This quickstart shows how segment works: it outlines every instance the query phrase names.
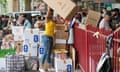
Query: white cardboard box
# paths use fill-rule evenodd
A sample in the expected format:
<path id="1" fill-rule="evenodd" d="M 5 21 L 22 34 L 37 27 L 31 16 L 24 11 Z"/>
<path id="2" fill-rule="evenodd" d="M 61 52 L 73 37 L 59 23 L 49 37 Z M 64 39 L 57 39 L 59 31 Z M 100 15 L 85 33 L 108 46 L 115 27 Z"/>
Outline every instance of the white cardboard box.
<path id="1" fill-rule="evenodd" d="M 0 70 L 5 71 L 6 69 L 6 59 L 4 58 L 0 58 Z"/>
<path id="2" fill-rule="evenodd" d="M 45 31 L 40 31 L 39 34 L 39 38 L 40 36 L 39 41 L 41 45 L 42 42 L 42 36 L 43 36 Z"/>
<path id="3" fill-rule="evenodd" d="M 18 34 L 20 35 L 14 35 L 14 41 L 23 41 L 24 39 L 23 34 Z"/>
<path id="4" fill-rule="evenodd" d="M 12 34 L 16 35 L 20 35 L 23 34 L 24 30 L 24 27 L 22 26 L 12 26 Z"/>
<path id="5" fill-rule="evenodd" d="M 33 44 L 25 43 L 23 45 L 23 54 L 26 56 L 37 56 L 37 52 L 38 54 L 37 50 L 38 48 L 37 44 Z"/>
<path id="6" fill-rule="evenodd" d="M 24 27 L 22 26 L 12 26 L 12 33 L 14 36 L 14 41 L 23 41 L 24 39 L 23 35 L 24 29 Z"/>
<path id="7" fill-rule="evenodd" d="M 64 60 L 56 58 L 55 59 L 55 68 L 56 72 L 72 72 L 72 59 L 68 58 L 69 59 Z"/>
<path id="8" fill-rule="evenodd" d="M 39 30 L 37 29 L 26 29 L 24 32 L 24 40 L 26 41 L 27 39 L 27 42 L 32 43 L 39 43 Z"/>

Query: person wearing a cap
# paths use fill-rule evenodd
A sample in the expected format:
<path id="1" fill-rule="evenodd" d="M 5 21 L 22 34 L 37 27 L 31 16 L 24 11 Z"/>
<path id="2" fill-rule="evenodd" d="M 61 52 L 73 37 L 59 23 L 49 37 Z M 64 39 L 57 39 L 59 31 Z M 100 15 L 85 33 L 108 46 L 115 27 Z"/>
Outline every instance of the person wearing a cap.
<path id="1" fill-rule="evenodd" d="M 51 54 L 53 49 L 53 39 L 54 35 L 55 21 L 53 19 L 53 10 L 50 8 L 48 8 L 47 16 L 46 17 L 45 30 L 44 35 L 42 37 L 43 46 L 45 50 L 44 49 L 44 53 L 41 60 L 40 65 L 39 71 L 42 72 L 46 72 L 44 68 L 43 68 L 45 63 L 45 59 L 49 65 L 47 66 L 49 66 L 48 70 L 51 70 L 52 68 L 51 58 Z"/>

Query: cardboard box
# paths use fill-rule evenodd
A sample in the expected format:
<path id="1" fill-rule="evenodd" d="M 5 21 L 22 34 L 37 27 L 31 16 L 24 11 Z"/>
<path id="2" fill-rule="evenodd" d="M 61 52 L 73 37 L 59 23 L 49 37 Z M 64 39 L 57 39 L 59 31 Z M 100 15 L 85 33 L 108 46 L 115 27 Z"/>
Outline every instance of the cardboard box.
<path id="1" fill-rule="evenodd" d="M 68 51 L 65 49 L 55 49 L 54 51 L 54 55 L 56 56 L 53 56 L 59 59 L 63 59 L 63 60 L 68 58 L 67 55 Z"/>
<path id="2" fill-rule="evenodd" d="M 24 26 L 12 26 L 12 34 L 17 35 L 23 35 L 24 30 Z"/>
<path id="3" fill-rule="evenodd" d="M 66 44 L 55 44 L 55 49 L 66 49 Z"/>
<path id="4" fill-rule="evenodd" d="M 55 58 L 55 62 L 54 66 L 55 64 L 55 69 L 56 71 L 54 72 L 73 72 L 72 69 L 72 59 L 69 58 L 65 60 Z"/>
<path id="5" fill-rule="evenodd" d="M 56 24 L 55 30 L 65 30 L 66 29 L 66 25 L 64 24 Z"/>
<path id="6" fill-rule="evenodd" d="M 32 44 L 27 43 L 23 44 L 23 51 L 22 51 L 25 56 L 37 56 L 37 52 L 38 54 L 37 50 L 38 48 L 37 44 Z"/>
<path id="7" fill-rule="evenodd" d="M 66 33 L 64 30 L 56 30 L 55 37 L 57 39 L 63 39 L 67 40 L 69 36 L 67 31 Z"/>
<path id="8" fill-rule="evenodd" d="M 66 44 L 68 42 L 64 39 L 56 39 L 55 43 L 58 44 Z"/>
<path id="9" fill-rule="evenodd" d="M 98 23 L 100 19 L 101 15 L 99 12 L 94 12 L 96 11 L 89 10 L 85 24 L 88 24 L 94 27 L 97 27 Z"/>
<path id="10" fill-rule="evenodd" d="M 37 29 L 26 29 L 24 32 L 24 40 L 28 42 L 29 43 L 39 43 L 39 30 Z"/>
<path id="11" fill-rule="evenodd" d="M 42 36 L 44 35 L 44 31 L 40 31 L 39 34 L 39 40 L 40 44 L 39 42 L 40 46 L 42 43 Z"/>
<path id="12" fill-rule="evenodd" d="M 37 56 L 38 52 L 38 44 L 31 44 L 31 46 L 29 50 L 30 55 L 33 56 Z"/>
<path id="13" fill-rule="evenodd" d="M 18 34 L 20 35 L 14 35 L 14 41 L 23 41 L 24 40 L 24 36 L 21 34 L 22 35 Z"/>
<path id="14" fill-rule="evenodd" d="M 78 9 L 75 4 L 76 3 L 74 3 L 70 0 L 42 0 L 49 6 L 57 13 L 62 17 L 65 19 L 72 19 L 72 18 L 74 15 L 78 10 Z"/>

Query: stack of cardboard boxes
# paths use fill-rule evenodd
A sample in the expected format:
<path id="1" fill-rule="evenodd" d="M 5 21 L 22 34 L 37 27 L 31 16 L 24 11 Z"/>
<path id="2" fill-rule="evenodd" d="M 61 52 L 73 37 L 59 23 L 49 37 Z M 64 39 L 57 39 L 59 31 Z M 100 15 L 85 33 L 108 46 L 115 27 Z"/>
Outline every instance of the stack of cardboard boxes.
<path id="1" fill-rule="evenodd" d="M 54 59 L 55 63 L 54 61 L 55 69 L 55 71 L 58 72 L 72 72 L 72 59 L 67 56 L 68 51 L 67 50 L 67 42 L 69 35 L 69 33 L 65 31 L 66 27 L 66 25 L 62 24 L 56 24 L 56 30 L 55 37 L 56 41 L 55 42 L 55 50 L 54 51 L 55 55 Z"/>
<path id="2" fill-rule="evenodd" d="M 55 48 L 58 49 L 62 49 L 60 48 L 65 49 L 66 47 L 66 46 L 68 38 L 68 32 L 65 32 L 65 28 L 67 28 L 65 26 L 67 25 L 61 24 L 56 24 L 55 31 Z"/>

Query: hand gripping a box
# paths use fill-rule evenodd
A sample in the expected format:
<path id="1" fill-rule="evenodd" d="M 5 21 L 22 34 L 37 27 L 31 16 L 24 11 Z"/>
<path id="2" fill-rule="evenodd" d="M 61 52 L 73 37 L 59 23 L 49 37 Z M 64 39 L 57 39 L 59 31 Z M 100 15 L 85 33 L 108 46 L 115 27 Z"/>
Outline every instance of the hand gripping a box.
<path id="1" fill-rule="evenodd" d="M 57 13 L 62 17 L 65 19 L 69 20 L 72 19 L 72 18 L 78 10 L 78 8 L 75 3 L 74 3 L 70 0 L 42 0 L 50 7 Z"/>

